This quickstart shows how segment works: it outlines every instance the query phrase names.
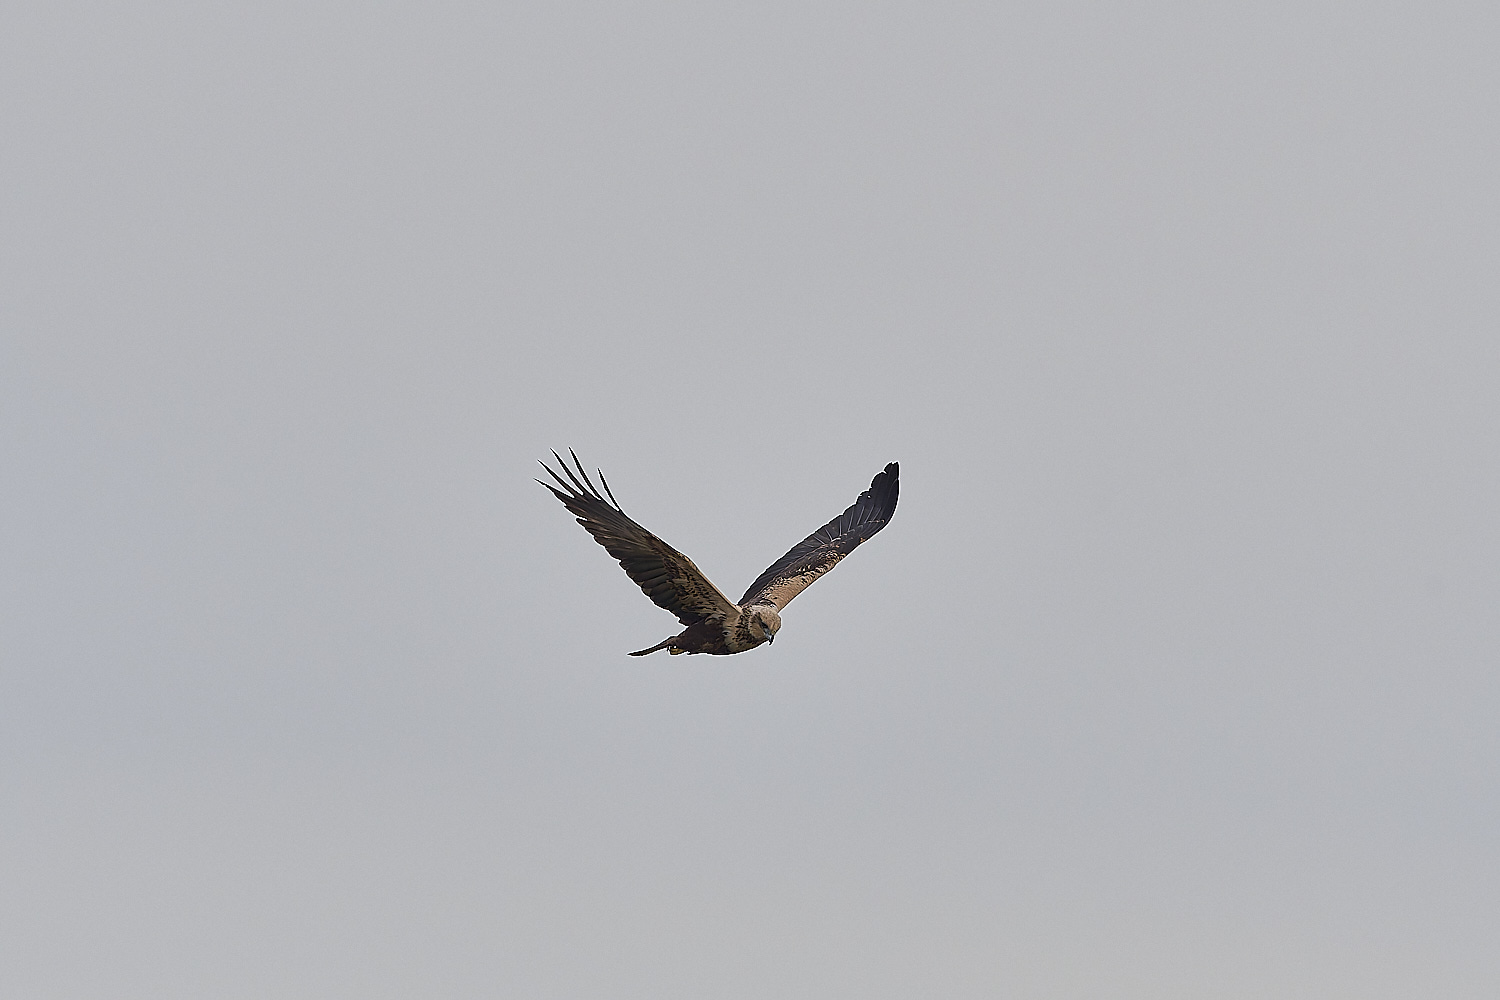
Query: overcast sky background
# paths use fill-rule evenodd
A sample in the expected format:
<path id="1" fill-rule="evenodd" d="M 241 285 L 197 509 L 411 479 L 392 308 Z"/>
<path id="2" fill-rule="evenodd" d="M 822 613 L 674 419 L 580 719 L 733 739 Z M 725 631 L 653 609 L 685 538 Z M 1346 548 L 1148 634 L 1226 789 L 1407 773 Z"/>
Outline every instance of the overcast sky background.
<path id="1" fill-rule="evenodd" d="M 1492 998 L 1500 988 L 1500 399 L 1500 16 L 1483 4 L 972 4 L 148 3 L 13 4 L 0 19 L 0 449 L 0 994 L 44 998 L 602 997 Z M 778 643 L 734 658 L 624 656 L 676 630 L 539 485 L 535 460 L 567 445 L 605 472 L 628 513 L 683 550 L 732 597 L 786 548 L 851 502 L 886 461 L 902 462 L 902 505 L 889 528 L 789 607 Z"/>

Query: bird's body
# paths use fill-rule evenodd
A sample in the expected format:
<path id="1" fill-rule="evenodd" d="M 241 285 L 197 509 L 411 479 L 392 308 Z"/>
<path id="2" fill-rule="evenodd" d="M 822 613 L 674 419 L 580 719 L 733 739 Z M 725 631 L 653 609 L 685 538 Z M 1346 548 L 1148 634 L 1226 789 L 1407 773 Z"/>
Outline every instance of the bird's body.
<path id="1" fill-rule="evenodd" d="M 595 488 L 576 457 L 572 455 L 577 474 L 554 452 L 565 478 L 542 463 L 562 490 L 543 482 L 655 603 L 676 615 L 685 630 L 649 648 L 631 653 L 640 656 L 663 649 L 675 653 L 735 654 L 772 641 L 781 625 L 779 613 L 794 597 L 858 546 L 883 528 L 894 512 L 898 494 L 898 464 L 892 463 L 874 477 L 869 488 L 847 510 L 795 546 L 757 578 L 738 603 L 732 602 L 685 556 L 623 514 L 601 472 L 602 494 Z"/>
<path id="2" fill-rule="evenodd" d="M 665 640 L 656 646 L 629 654 L 644 655 L 665 648 L 672 654 L 689 653 L 706 653 L 718 655 L 727 655 L 752 649 L 771 639 L 779 628 L 779 616 L 771 607 L 737 608 L 724 619 L 708 619 L 691 625 L 682 632 Z"/>

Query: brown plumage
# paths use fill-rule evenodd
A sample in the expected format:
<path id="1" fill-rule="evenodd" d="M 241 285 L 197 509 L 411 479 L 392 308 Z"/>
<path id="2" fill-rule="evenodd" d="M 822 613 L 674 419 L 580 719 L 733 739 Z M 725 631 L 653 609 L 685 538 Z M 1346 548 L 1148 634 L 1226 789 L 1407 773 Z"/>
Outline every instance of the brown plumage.
<path id="1" fill-rule="evenodd" d="M 540 480 L 615 559 L 654 603 L 676 615 L 684 630 L 654 646 L 629 654 L 639 656 L 666 648 L 672 653 L 735 654 L 773 640 L 780 625 L 779 612 L 799 593 L 888 523 L 896 508 L 898 493 L 898 464 L 890 462 L 850 507 L 788 551 L 757 578 L 737 604 L 732 602 L 685 556 L 629 518 L 619 506 L 601 472 L 602 493 L 594 485 L 574 453 L 570 452 L 576 472 L 554 451 L 562 475 L 541 463 L 561 489 Z"/>

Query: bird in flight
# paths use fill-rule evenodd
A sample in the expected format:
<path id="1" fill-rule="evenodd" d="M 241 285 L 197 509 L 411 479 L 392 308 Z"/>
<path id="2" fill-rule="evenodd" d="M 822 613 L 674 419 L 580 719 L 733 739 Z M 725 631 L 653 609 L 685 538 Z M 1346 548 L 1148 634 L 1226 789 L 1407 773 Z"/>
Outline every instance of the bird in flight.
<path id="1" fill-rule="evenodd" d="M 675 614 L 685 629 L 655 645 L 629 654 L 637 657 L 667 648 L 672 655 L 683 653 L 735 654 L 772 641 L 781 625 L 779 612 L 796 596 L 889 522 L 896 508 L 898 493 L 898 463 L 889 463 L 849 508 L 803 540 L 770 566 L 751 585 L 735 605 L 686 557 L 624 514 L 600 471 L 603 494 L 596 488 L 570 448 L 576 472 L 553 450 L 562 474 L 541 463 L 559 487 L 537 480 L 553 493 L 655 604 Z"/>

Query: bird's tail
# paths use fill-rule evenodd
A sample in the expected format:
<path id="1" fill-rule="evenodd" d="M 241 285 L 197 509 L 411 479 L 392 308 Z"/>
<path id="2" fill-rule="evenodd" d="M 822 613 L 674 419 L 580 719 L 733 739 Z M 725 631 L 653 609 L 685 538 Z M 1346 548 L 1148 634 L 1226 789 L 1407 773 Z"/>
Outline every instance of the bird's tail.
<path id="1" fill-rule="evenodd" d="M 632 656 L 643 656 L 668 647 L 679 637 L 674 635 L 651 647 L 642 650 L 629 653 Z"/>

